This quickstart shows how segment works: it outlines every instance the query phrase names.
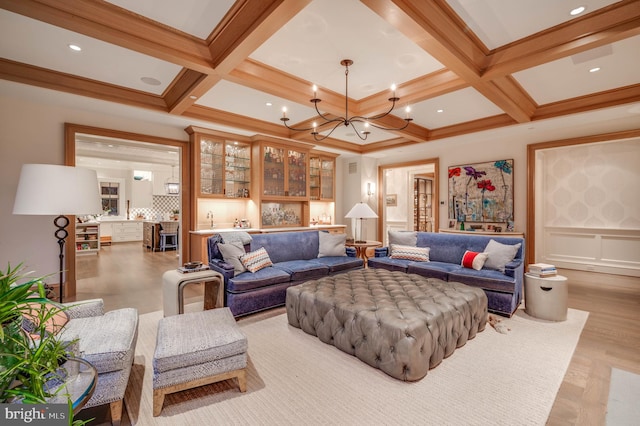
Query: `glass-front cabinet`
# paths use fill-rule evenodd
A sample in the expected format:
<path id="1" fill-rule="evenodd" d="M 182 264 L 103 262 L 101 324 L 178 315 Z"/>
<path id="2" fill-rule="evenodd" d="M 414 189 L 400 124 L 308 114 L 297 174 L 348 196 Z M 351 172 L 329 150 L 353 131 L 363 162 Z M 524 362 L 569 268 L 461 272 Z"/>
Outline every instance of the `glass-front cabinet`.
<path id="1" fill-rule="evenodd" d="M 262 183 L 261 194 L 261 199 L 293 199 L 308 200 L 308 165 L 309 155 L 308 151 L 294 147 L 269 143 L 261 142 L 254 149 L 259 150 L 257 154 L 261 160 L 262 174 L 261 179 Z"/>
<path id="2" fill-rule="evenodd" d="M 238 140 L 238 136 L 192 126 L 186 129 L 190 135 L 192 144 L 196 150 L 194 157 L 194 186 L 199 196 L 205 197 L 250 198 L 251 156 L 251 146 L 249 142 Z"/>
<path id="3" fill-rule="evenodd" d="M 316 153 L 312 152 L 310 156 L 310 200 L 321 200 L 330 201 L 334 200 L 335 186 L 334 175 L 335 177 L 335 157 L 325 153 Z"/>

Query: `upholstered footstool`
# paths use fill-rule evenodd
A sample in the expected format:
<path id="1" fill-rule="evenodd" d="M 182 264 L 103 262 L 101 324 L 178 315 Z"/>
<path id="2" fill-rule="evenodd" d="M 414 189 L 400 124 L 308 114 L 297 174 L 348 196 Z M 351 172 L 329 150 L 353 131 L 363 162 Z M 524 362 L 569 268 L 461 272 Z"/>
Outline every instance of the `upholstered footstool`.
<path id="1" fill-rule="evenodd" d="M 222 308 L 162 318 L 159 322 L 156 345 L 153 361 L 153 416 L 157 416 L 161 413 L 165 395 L 233 378 L 237 380 L 238 386 L 241 392 L 246 392 L 247 339 L 238 326 L 229 308 Z"/>

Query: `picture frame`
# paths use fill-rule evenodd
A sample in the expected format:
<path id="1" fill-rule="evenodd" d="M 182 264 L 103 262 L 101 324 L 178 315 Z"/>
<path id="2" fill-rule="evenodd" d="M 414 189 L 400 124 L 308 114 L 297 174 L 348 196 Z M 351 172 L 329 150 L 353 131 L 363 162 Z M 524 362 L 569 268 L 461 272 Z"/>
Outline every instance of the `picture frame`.
<path id="1" fill-rule="evenodd" d="M 479 222 L 508 223 L 513 221 L 514 203 L 514 192 L 513 188 L 514 176 L 514 159 L 506 159 L 479 163 L 457 165 L 448 167 L 448 211 L 449 219 L 461 222 Z"/>
<path id="2" fill-rule="evenodd" d="M 386 206 L 397 206 L 397 194 L 387 194 L 385 198 L 386 204 Z"/>

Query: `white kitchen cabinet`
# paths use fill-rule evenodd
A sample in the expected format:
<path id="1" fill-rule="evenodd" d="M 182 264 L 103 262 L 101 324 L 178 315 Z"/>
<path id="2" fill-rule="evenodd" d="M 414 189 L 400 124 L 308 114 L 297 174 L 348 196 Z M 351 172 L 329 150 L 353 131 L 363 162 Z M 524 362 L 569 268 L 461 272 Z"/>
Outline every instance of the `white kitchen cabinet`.
<path id="1" fill-rule="evenodd" d="M 118 242 L 143 241 L 143 221 L 123 221 L 121 222 L 112 222 L 112 242 L 116 243 Z"/>
<path id="2" fill-rule="evenodd" d="M 153 204 L 153 196 L 152 181 L 148 180 L 132 180 L 132 191 L 131 208 L 152 208 Z"/>

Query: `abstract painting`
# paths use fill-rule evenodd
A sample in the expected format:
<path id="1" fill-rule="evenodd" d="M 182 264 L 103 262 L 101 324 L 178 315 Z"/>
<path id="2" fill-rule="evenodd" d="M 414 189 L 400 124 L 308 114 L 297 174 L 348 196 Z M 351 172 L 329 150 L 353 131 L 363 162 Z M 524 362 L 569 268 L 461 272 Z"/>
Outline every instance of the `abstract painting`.
<path id="1" fill-rule="evenodd" d="M 513 188 L 513 159 L 456 166 L 452 166 L 448 168 L 449 218 L 462 222 L 500 222 L 504 223 L 513 221 L 513 207 L 514 203 Z"/>

